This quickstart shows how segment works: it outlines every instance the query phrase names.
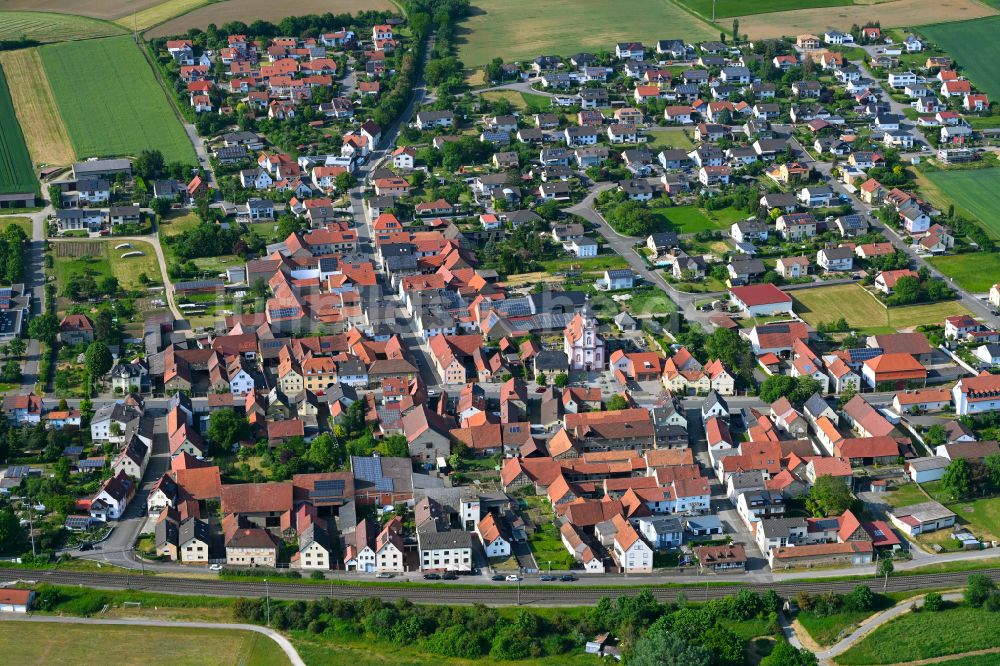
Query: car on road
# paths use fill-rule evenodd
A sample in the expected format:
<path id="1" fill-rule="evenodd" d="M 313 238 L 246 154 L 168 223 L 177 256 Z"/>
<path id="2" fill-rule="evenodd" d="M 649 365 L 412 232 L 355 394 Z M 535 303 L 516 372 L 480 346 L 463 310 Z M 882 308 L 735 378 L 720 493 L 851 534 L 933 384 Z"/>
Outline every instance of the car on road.
<path id="1" fill-rule="evenodd" d="M 553 576 L 549 575 L 543 575 L 539 577 L 539 581 L 548 582 L 554 581 L 557 579 Z"/>
<path id="2" fill-rule="evenodd" d="M 380 572 L 375 575 L 376 578 L 385 579 L 389 579 L 393 578 L 393 574 L 388 572 Z"/>
<path id="3" fill-rule="evenodd" d="M 220 564 L 213 564 L 209 566 L 209 570 L 217 572 L 221 572 L 223 570 L 223 566 Z"/>
<path id="4" fill-rule="evenodd" d="M 496 574 L 491 577 L 491 580 L 494 581 L 498 582 L 506 580 L 505 576 L 501 574 Z"/>
<path id="5" fill-rule="evenodd" d="M 441 579 L 441 575 L 434 573 L 426 573 L 428 574 L 424 574 L 423 578 L 426 580 L 439 580 Z"/>
<path id="6" fill-rule="evenodd" d="M 568 574 L 560 576 L 559 580 L 563 582 L 573 582 L 578 580 L 578 576 Z"/>
<path id="7" fill-rule="evenodd" d="M 441 579 L 444 580 L 457 580 L 458 578 L 457 574 L 453 572 L 448 572 L 441 575 Z"/>
<path id="8" fill-rule="evenodd" d="M 516 582 L 520 581 L 520 577 L 518 575 L 512 574 L 511 575 L 507 575 L 504 580 L 507 582 Z"/>
<path id="9" fill-rule="evenodd" d="M 93 550 L 93 544 L 89 542 L 85 542 L 80 545 L 79 550 L 82 551 L 89 551 Z"/>

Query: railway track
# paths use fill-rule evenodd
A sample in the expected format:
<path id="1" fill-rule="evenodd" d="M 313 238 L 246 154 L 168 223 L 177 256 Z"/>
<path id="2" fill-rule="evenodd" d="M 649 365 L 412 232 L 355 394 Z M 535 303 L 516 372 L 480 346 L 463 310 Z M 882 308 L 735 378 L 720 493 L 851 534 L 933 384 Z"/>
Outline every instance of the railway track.
<path id="1" fill-rule="evenodd" d="M 145 576 L 50 570 L 18 570 L 21 579 L 60 585 L 76 585 L 101 589 L 121 590 L 126 589 L 169 594 L 237 597 L 263 597 L 268 594 L 275 599 L 306 600 L 330 597 L 344 599 L 379 597 L 388 601 L 404 598 L 416 603 L 435 604 L 535 605 L 549 606 L 594 604 L 603 597 L 633 596 L 648 588 L 660 602 L 674 600 L 681 592 L 691 601 L 707 600 L 735 594 L 747 589 L 762 593 L 772 589 L 783 597 L 791 597 L 800 592 L 848 592 L 861 582 L 876 591 L 881 591 L 885 580 L 877 578 L 832 581 L 799 581 L 721 585 L 704 584 L 669 587 L 637 584 L 630 586 L 590 586 L 584 582 L 557 587 L 521 584 L 520 589 L 514 586 L 485 586 L 476 588 L 411 585 L 366 585 L 291 583 L 277 581 L 265 583 L 158 576 Z M 905 591 L 918 589 L 963 587 L 970 573 L 983 573 L 1000 582 L 1000 567 L 973 572 L 937 573 L 890 577 L 886 589 L 890 591 Z"/>

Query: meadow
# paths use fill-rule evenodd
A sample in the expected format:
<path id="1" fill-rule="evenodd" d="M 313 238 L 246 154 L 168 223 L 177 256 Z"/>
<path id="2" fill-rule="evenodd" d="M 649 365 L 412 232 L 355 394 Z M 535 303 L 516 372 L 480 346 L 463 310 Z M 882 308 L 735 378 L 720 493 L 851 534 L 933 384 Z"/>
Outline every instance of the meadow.
<path id="1" fill-rule="evenodd" d="M 149 243 L 136 241 L 121 241 L 110 240 L 106 241 L 56 241 L 56 248 L 54 269 L 59 284 L 64 285 L 72 276 L 91 271 L 96 277 L 115 276 L 124 289 L 135 289 L 141 287 L 139 275 L 145 273 L 151 282 L 160 283 L 161 275 L 154 248 Z M 122 255 L 139 250 L 145 254 L 139 256 L 122 257 Z M 131 248 L 116 249 L 117 246 L 127 242 Z"/>
<path id="2" fill-rule="evenodd" d="M 941 0 L 934 2 L 923 0 L 892 0 L 885 2 L 857 4 L 845 6 L 810 8 L 761 14 L 755 13 L 739 16 L 741 33 L 747 34 L 752 39 L 775 38 L 806 33 L 820 34 L 833 25 L 844 31 L 853 24 L 861 25 L 870 20 L 879 20 L 882 28 L 904 26 L 920 26 L 952 21 L 961 21 L 997 15 L 997 9 L 976 0 Z M 729 29 L 729 22 L 719 25 L 725 29 Z"/>
<path id="3" fill-rule="evenodd" d="M 147 37 L 159 37 L 185 34 L 192 28 L 205 29 L 210 22 L 220 26 L 230 21 L 243 21 L 249 23 L 256 19 L 277 22 L 290 15 L 355 13 L 361 11 L 398 11 L 397 6 L 389 0 L 299 0 L 292 5 L 268 0 L 223 0 L 202 6 L 161 24 L 146 33 Z M 172 4 L 177 5 L 186 0 L 173 0 Z"/>
<path id="4" fill-rule="evenodd" d="M 946 301 L 901 307 L 885 308 L 858 284 L 845 284 L 790 291 L 794 301 L 794 310 L 802 319 L 815 327 L 821 322 L 831 323 L 843 317 L 851 327 L 870 334 L 888 333 L 930 322 L 940 322 L 947 316 L 969 313 L 958 301 Z"/>
<path id="5" fill-rule="evenodd" d="M 129 36 L 82 42 L 69 42 L 41 47 L 40 54 L 61 115 L 66 126 L 77 157 L 136 155 L 144 149 L 159 149 L 167 162 L 198 163 L 192 145 L 146 60 Z"/>
<path id="6" fill-rule="evenodd" d="M 991 17 L 974 21 L 929 25 L 921 28 L 920 32 L 949 54 L 964 69 L 964 73 L 976 86 L 992 98 L 1000 97 L 1000 73 L 995 65 L 1000 57 L 1000 42 L 996 39 L 1000 26 L 1000 17 Z"/>
<path id="7" fill-rule="evenodd" d="M 37 192 L 38 185 L 34 175 L 31 161 L 22 131 L 17 119 L 4 71 L 0 67 L 0 193 L 14 193 Z"/>
<path id="8" fill-rule="evenodd" d="M 172 627 L 88 626 L 67 624 L 61 625 L 21 622 L 0 622 L 0 650 L 9 664 L 57 663 L 71 653 L 74 664 L 114 663 L 119 666 L 137 666 L 148 663 L 151 654 L 170 654 L 170 664 L 193 666 L 206 663 L 207 655 L 211 654 L 211 663 L 218 664 L 273 666 L 289 664 L 288 659 L 273 640 L 255 632 Z M 141 648 L 134 643 L 138 631 L 141 635 Z"/>
<path id="9" fill-rule="evenodd" d="M 15 112 L 24 134 L 30 156 L 35 164 L 64 165 L 73 162 L 75 155 L 66 128 L 56 108 L 54 97 L 36 48 L 0 52 L 0 63 L 8 81 Z"/>
<path id="10" fill-rule="evenodd" d="M 734 222 L 747 217 L 744 212 L 729 208 L 711 211 L 692 205 L 665 207 L 655 206 L 651 208 L 654 214 L 672 230 L 678 233 L 695 233 L 703 231 L 728 230 Z"/>
<path id="11" fill-rule="evenodd" d="M 991 648 L 1000 647 L 1000 623 L 995 622 L 995 614 L 987 610 L 958 605 L 938 612 L 907 613 L 870 633 L 852 648 L 837 658 L 837 663 L 845 665 L 857 665 L 892 664 L 927 659 Z"/>
<path id="12" fill-rule="evenodd" d="M 117 19 L 115 23 L 129 30 L 135 29 L 142 31 L 199 8 L 207 4 L 210 0 L 166 0 L 134 14 L 127 14 Z"/>
<path id="13" fill-rule="evenodd" d="M 928 258 L 928 262 L 938 270 L 954 280 L 962 288 L 973 293 L 987 293 L 1000 275 L 1000 254 L 994 253 L 978 252 L 938 257 Z"/>
<path id="14" fill-rule="evenodd" d="M 748 3 L 743 0 L 715 0 L 714 5 L 715 17 L 719 19 L 751 14 L 759 14 L 812 8 L 846 6 L 853 5 L 852 0 L 762 0 L 758 2 Z M 713 0 L 676 0 L 682 5 L 703 16 L 707 19 L 711 19 L 713 14 Z"/>
<path id="15" fill-rule="evenodd" d="M 1000 220 L 996 213 L 1000 206 L 1000 169 L 994 168 L 985 169 L 961 169 L 928 171 L 924 174 L 943 195 L 975 216 L 993 236 L 1000 236 Z M 1000 50 L 996 56 L 1000 59 Z"/>
<path id="16" fill-rule="evenodd" d="M 476 0 L 472 15 L 459 25 L 459 57 L 468 67 L 482 66 L 497 56 L 509 61 L 530 59 L 543 54 L 568 55 L 581 51 L 613 50 L 616 42 L 622 40 L 639 40 L 646 44 L 654 44 L 657 39 L 672 38 L 701 41 L 719 38 L 717 30 L 668 0 L 621 0 L 617 2 L 602 0 L 548 0 L 543 3 L 532 0 Z"/>
<path id="17" fill-rule="evenodd" d="M 32 11 L 5 11 L 0 14 L 0 40 L 13 40 L 28 39 L 43 43 L 105 37 L 122 34 L 124 30 L 120 27 L 108 22 L 83 16 Z M 73 12 L 72 5 L 67 5 Z"/>

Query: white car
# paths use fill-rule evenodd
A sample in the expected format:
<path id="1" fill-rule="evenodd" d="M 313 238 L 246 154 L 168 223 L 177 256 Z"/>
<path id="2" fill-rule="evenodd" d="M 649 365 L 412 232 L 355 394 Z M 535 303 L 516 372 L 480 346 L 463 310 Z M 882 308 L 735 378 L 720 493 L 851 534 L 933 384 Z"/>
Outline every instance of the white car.
<path id="1" fill-rule="evenodd" d="M 223 567 L 221 564 L 214 564 L 210 565 L 209 570 L 213 571 L 218 572 L 222 571 Z"/>
<path id="2" fill-rule="evenodd" d="M 517 582 L 520 580 L 519 576 L 512 574 L 506 576 L 505 581 L 510 582 Z"/>

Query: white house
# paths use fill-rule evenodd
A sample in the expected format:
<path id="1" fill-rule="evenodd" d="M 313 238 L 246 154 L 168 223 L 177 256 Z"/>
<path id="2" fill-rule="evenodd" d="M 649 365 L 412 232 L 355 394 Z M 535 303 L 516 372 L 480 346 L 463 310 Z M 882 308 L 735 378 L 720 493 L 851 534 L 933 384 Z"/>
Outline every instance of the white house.
<path id="1" fill-rule="evenodd" d="M 509 557 L 511 550 L 511 542 L 509 535 L 505 535 L 507 531 L 502 519 L 498 520 L 492 513 L 488 513 L 476 526 L 476 532 L 483 544 L 485 552 L 488 558 L 504 558 Z"/>
<path id="2" fill-rule="evenodd" d="M 952 401 L 955 406 L 955 413 L 959 416 L 999 410 L 1000 406 L 1000 376 L 984 373 L 974 377 L 964 377 L 952 388 Z"/>

